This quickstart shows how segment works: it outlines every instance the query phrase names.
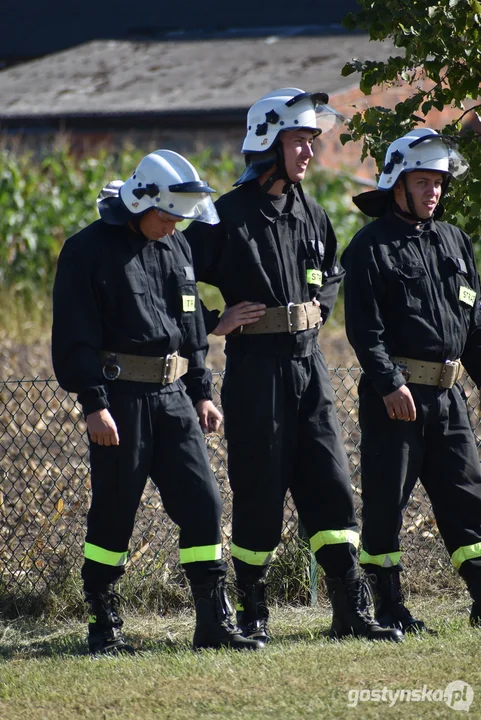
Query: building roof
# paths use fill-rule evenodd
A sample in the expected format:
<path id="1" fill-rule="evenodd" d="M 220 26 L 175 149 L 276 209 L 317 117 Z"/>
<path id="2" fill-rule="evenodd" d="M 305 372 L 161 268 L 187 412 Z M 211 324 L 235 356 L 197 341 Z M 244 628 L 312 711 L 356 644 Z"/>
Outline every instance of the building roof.
<path id="1" fill-rule="evenodd" d="M 332 94 L 357 84 L 358 76 L 343 78 L 340 73 L 343 65 L 354 57 L 361 59 L 384 59 L 398 51 L 389 43 L 370 42 L 367 35 L 351 34 L 292 37 L 271 36 L 263 38 L 193 41 L 185 42 L 165 41 L 157 42 L 95 41 L 0 71 L 0 121 L 4 122 L 19 116 L 26 119 L 41 116 L 66 116 L 74 114 L 165 113 L 245 110 L 262 95 L 277 87 L 298 87 L 309 90 L 321 90 Z"/>
<path id="2" fill-rule="evenodd" d="M 0 5 L 0 60 L 11 62 L 53 53 L 94 40 L 138 40 L 185 39 L 245 36 L 261 33 L 265 36 L 278 32 L 282 34 L 316 34 L 335 27 L 340 29 L 342 20 L 349 12 L 361 9 L 354 0 L 340 0 L 314 3 L 310 0 L 296 0 L 295 9 L 291 3 L 270 3 L 257 0 L 244 0 L 240 3 L 213 0 L 154 3 L 134 3 L 130 0 L 117 0 L 113 3 L 90 0 L 74 3 L 58 0 L 43 2 L 36 0 L 1 0 Z"/>

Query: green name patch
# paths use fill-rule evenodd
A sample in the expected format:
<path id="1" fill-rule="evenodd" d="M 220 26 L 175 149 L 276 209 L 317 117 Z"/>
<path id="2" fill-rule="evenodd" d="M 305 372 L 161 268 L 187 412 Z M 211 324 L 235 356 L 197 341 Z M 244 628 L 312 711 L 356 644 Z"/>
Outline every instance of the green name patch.
<path id="1" fill-rule="evenodd" d="M 182 297 L 182 301 L 183 311 L 186 312 L 194 312 L 195 310 L 195 295 L 183 295 Z"/>
<path id="2" fill-rule="evenodd" d="M 459 292 L 459 300 L 464 303 L 472 307 L 474 305 L 476 298 L 476 292 L 469 288 L 461 285 Z"/>
<path id="3" fill-rule="evenodd" d="M 323 278 L 322 271 L 314 269 L 307 269 L 306 274 L 307 284 L 314 284 L 322 287 L 323 282 Z"/>

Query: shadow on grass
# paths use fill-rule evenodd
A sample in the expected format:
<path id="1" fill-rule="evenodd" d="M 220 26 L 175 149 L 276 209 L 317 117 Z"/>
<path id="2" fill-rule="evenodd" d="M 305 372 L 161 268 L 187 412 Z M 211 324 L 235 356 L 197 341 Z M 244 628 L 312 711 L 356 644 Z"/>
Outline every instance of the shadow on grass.
<path id="1" fill-rule="evenodd" d="M 294 632 L 278 633 L 272 634 L 272 642 L 295 642 L 314 643 L 320 640 L 329 640 L 329 629 L 321 629 L 313 631 L 305 629 Z"/>
<path id="2" fill-rule="evenodd" d="M 35 622 L 30 621 L 26 622 L 17 621 L 3 626 L 3 632 L 0 638 L 0 658 L 4 660 L 39 658 L 65 656 L 80 656 L 88 654 L 86 639 L 77 631 L 70 632 L 64 628 L 55 630 L 41 625 L 41 621 Z"/>
<path id="3" fill-rule="evenodd" d="M 4 628 L 4 637 L 0 639 L 0 660 L 7 661 L 23 659 L 59 657 L 88 657 L 87 632 L 71 631 L 58 631 L 58 636 L 54 636 L 53 632 L 37 623 L 33 627 L 31 623 L 16 623 L 16 628 L 9 633 L 9 625 Z M 126 633 L 126 639 L 134 648 L 140 654 L 144 652 L 159 654 L 189 650 L 192 644 L 186 640 L 147 638 L 139 635 Z M 8 641 L 9 634 L 14 636 Z"/>

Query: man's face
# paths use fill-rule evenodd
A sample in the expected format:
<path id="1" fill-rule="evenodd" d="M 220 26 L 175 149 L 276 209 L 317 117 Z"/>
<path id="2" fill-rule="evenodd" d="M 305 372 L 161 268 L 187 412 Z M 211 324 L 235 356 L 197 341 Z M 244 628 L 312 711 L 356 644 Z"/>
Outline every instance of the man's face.
<path id="1" fill-rule="evenodd" d="M 443 179 L 443 174 L 436 171 L 420 170 L 407 173 L 405 175 L 408 192 L 412 195 L 415 209 L 417 216 L 423 219 L 427 219 L 432 216 L 441 198 Z M 394 196 L 396 202 L 402 210 L 409 212 L 403 183 L 401 179 L 394 187 Z"/>
<path id="2" fill-rule="evenodd" d="M 151 240 L 157 240 L 167 236 L 172 236 L 174 233 L 176 224 L 180 222 L 183 219 L 170 215 L 163 211 L 154 208 L 143 215 L 140 221 L 140 228 L 144 236 Z"/>
<path id="3" fill-rule="evenodd" d="M 282 132 L 281 137 L 287 174 L 290 180 L 295 183 L 303 180 L 309 163 L 313 155 L 312 145 L 316 134 L 310 130 L 300 128 L 299 130 L 295 130 Z"/>

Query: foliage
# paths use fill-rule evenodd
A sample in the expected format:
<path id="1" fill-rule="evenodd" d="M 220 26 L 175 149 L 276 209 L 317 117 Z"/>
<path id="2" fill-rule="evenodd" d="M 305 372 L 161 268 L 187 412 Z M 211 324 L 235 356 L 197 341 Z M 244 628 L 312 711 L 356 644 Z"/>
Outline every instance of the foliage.
<path id="1" fill-rule="evenodd" d="M 339 255 L 359 229 L 369 220 L 357 210 L 352 202 L 352 197 L 361 191 L 358 183 L 355 179 L 339 175 L 335 176 L 329 175 L 320 168 L 312 171 L 307 175 L 303 185 L 307 193 L 319 202 L 326 210 L 336 233 L 339 245 Z"/>
<path id="2" fill-rule="evenodd" d="M 65 239 L 98 218 L 95 201 L 100 188 L 110 180 L 129 177 L 141 157 L 141 152 L 128 146 L 113 155 L 103 151 L 94 157 L 75 157 L 66 144 L 47 155 L 0 150 L 0 284 L 2 295 L 0 323 L 10 320 L 10 326 L 20 303 L 26 316 L 49 315 L 50 307 L 49 301 L 58 255 Z M 363 221 L 360 215 L 350 203 L 353 192 L 349 181 L 327 175 L 321 170 L 314 168 L 305 189 L 312 194 L 326 207 L 339 233 L 341 244 L 345 245 Z M 216 157 L 209 148 L 189 158 L 220 194 L 229 191 L 242 170 L 242 159 L 225 152 Z M 218 294 L 206 286 L 203 292 L 208 304 L 220 306 Z"/>
<path id="3" fill-rule="evenodd" d="M 345 65 L 342 71 L 343 76 L 360 73 L 360 88 L 365 95 L 370 95 L 373 88 L 380 85 L 388 87 L 404 82 L 410 86 L 412 94 L 392 109 L 378 106 L 355 113 L 349 124 L 349 131 L 341 136 L 341 142 L 363 139 L 362 159 L 371 154 L 380 170 L 388 144 L 421 123 L 426 123 L 426 115 L 432 110 L 455 109 L 455 119 L 437 130 L 449 135 L 460 135 L 460 150 L 472 165 L 469 181 L 452 183 L 446 199 L 446 219 L 460 226 L 476 241 L 481 240 L 481 144 L 477 133 L 462 127 L 470 108 L 480 108 L 481 52 L 481 1 L 472 0 L 358 0 L 362 10 L 347 17 L 344 23 L 349 29 L 368 31 L 372 40 L 381 41 L 390 38 L 403 53 L 391 57 L 385 62 L 371 60 L 364 62 L 355 59 Z"/>

